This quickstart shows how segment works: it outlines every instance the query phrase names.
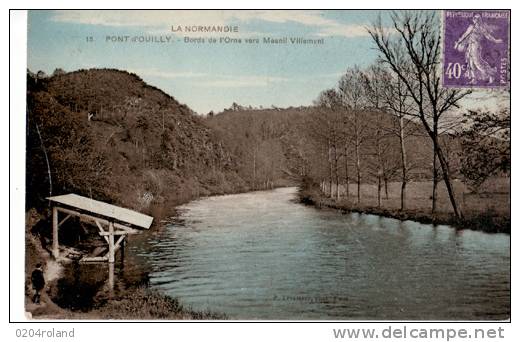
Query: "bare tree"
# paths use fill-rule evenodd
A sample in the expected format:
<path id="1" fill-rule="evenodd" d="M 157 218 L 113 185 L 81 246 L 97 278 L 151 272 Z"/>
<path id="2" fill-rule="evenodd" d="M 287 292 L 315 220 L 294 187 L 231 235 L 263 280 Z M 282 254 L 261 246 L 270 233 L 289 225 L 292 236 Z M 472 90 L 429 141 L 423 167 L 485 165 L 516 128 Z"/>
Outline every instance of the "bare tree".
<path id="1" fill-rule="evenodd" d="M 388 178 L 386 164 L 384 156 L 390 145 L 386 143 L 386 149 L 384 146 L 384 140 L 387 136 L 384 126 L 383 119 L 383 102 L 385 91 L 385 85 L 387 73 L 383 68 L 380 62 L 379 64 L 371 64 L 363 74 L 363 84 L 367 107 L 374 111 L 375 117 L 374 121 L 375 135 L 373 139 L 375 146 L 375 151 L 377 167 L 376 173 L 377 181 L 377 195 L 378 207 L 381 207 L 381 194 L 383 179 L 385 183 L 385 189 L 387 189 Z M 388 199 L 388 191 L 386 190 L 386 196 Z"/>
<path id="2" fill-rule="evenodd" d="M 388 131 L 399 139 L 401 180 L 400 199 L 400 210 L 405 210 L 406 206 L 406 189 L 409 178 L 409 171 L 412 165 L 409 165 L 406 147 L 406 140 L 411 131 L 407 128 L 413 122 L 405 117 L 410 114 L 412 109 L 410 98 L 406 87 L 399 77 L 394 77 L 387 69 L 380 69 L 379 76 L 380 80 L 379 85 L 382 92 L 382 105 L 386 111 L 394 116 L 393 125 Z M 386 190 L 386 181 L 385 188 Z"/>
<path id="3" fill-rule="evenodd" d="M 341 78 L 339 82 L 338 88 L 343 107 L 345 107 L 344 122 L 344 132 L 345 154 L 349 151 L 347 146 L 350 142 L 354 142 L 357 191 L 357 203 L 360 204 L 361 168 L 361 147 L 365 139 L 365 132 L 367 127 L 367 123 L 361 119 L 361 110 L 366 104 L 364 81 L 364 77 L 359 67 L 355 66 L 353 68 L 349 68 Z M 347 174 L 348 174 L 348 160 L 345 162 Z M 344 158 L 348 159 L 346 154 Z"/>
<path id="4" fill-rule="evenodd" d="M 447 158 L 439 143 L 439 124 L 444 114 L 454 107 L 458 108 L 458 102 L 471 92 L 457 89 L 449 89 L 441 86 L 441 39 L 439 29 L 439 20 L 435 12 L 396 12 L 392 14 L 393 27 L 396 33 L 393 34 L 383 27 L 381 18 L 368 30 L 379 51 L 382 59 L 403 83 L 413 101 L 415 107 L 412 113 L 422 124 L 426 132 L 432 141 L 434 153 L 439 164 L 453 210 L 455 216 L 459 219 L 462 215 L 458 208 L 451 180 L 451 176 Z"/>
<path id="5" fill-rule="evenodd" d="M 318 110 L 318 114 L 313 121 L 313 135 L 318 138 L 318 141 L 326 142 L 326 146 L 329 175 L 329 189 L 328 193 L 331 198 L 335 197 L 339 200 L 339 160 L 341 155 L 340 151 L 341 137 L 341 120 L 339 108 L 340 106 L 340 101 L 338 93 L 333 89 L 329 89 L 321 92 L 315 103 Z M 335 191 L 333 191 L 333 184 L 335 184 Z"/>
<path id="6" fill-rule="evenodd" d="M 344 174 L 345 192 L 346 198 L 349 199 L 350 197 L 350 187 L 349 160 L 351 140 L 351 135 L 347 133 L 349 131 L 348 127 L 345 127 L 343 129 L 343 155 L 342 153 L 344 160 Z M 344 120 L 343 125 L 345 126 L 345 121 L 347 120 Z M 343 115 L 346 116 L 346 114 Z"/>

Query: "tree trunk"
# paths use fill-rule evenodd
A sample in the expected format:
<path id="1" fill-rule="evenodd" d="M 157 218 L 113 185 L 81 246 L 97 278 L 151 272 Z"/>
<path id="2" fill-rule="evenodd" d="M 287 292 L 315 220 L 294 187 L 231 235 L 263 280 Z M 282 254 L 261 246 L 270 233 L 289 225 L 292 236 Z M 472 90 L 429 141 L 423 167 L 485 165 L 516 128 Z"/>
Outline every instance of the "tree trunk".
<path id="1" fill-rule="evenodd" d="M 334 151 L 334 170 L 335 174 L 336 190 L 336 196 L 335 194 L 336 200 L 339 200 L 339 176 L 338 157 L 337 148 L 335 144 L 333 149 Z"/>
<path id="2" fill-rule="evenodd" d="M 455 217 L 458 219 L 462 218 L 462 215 L 458 208 L 451 179 L 449 167 L 448 163 L 440 148 L 438 148 L 438 144 L 436 144 L 437 148 L 437 154 L 440 166 L 442 171 L 442 175 L 448 194 L 454 213 Z"/>
<path id="3" fill-rule="evenodd" d="M 381 206 L 381 175 L 378 175 L 378 196 L 377 194 L 378 208 L 382 207 Z"/>
<path id="4" fill-rule="evenodd" d="M 39 127 L 36 121 L 35 122 L 36 129 L 39 137 L 41 147 L 44 154 L 45 159 L 48 173 L 49 181 L 49 197 L 52 197 L 52 190 L 53 192 L 52 185 L 52 179 L 50 165 L 47 153 L 42 137 L 40 133 Z M 50 204 L 50 199 L 49 201 L 49 206 Z"/>
<path id="5" fill-rule="evenodd" d="M 333 165 L 331 156 L 331 152 L 330 141 L 329 142 L 328 154 L 329 168 L 329 191 L 328 195 L 332 198 L 333 196 L 332 191 L 333 173 Z"/>
<path id="6" fill-rule="evenodd" d="M 406 200 L 406 187 L 407 183 L 406 180 L 403 180 L 401 186 L 401 206 L 400 210 L 403 211 L 405 210 Z"/>
<path id="7" fill-rule="evenodd" d="M 384 171 L 382 158 L 381 143 L 381 134 L 380 121 L 380 117 L 377 118 L 376 141 L 377 159 L 378 165 L 377 169 L 378 185 L 377 195 L 378 203 L 378 207 L 382 206 L 381 205 L 381 187 L 382 189 L 381 182 L 382 178 L 384 175 Z"/>
<path id="8" fill-rule="evenodd" d="M 402 171 L 401 198 L 401 211 L 405 210 L 406 206 L 406 197 L 407 173 L 407 158 L 405 144 L 404 119 L 402 115 L 400 115 L 399 122 L 399 128 L 400 132 L 399 133 L 401 152 Z"/>
<path id="9" fill-rule="evenodd" d="M 359 137 L 357 133 L 356 134 L 356 167 L 357 187 L 357 201 L 358 205 L 360 202 L 360 182 L 361 178 L 360 173 L 360 165 L 359 146 Z"/>
<path id="10" fill-rule="evenodd" d="M 431 207 L 432 216 L 434 216 L 436 212 L 437 198 L 437 187 L 438 181 L 437 162 L 437 158 L 436 149 L 434 146 L 433 161 L 433 176 L 432 197 L 432 209 Z"/>
<path id="11" fill-rule="evenodd" d="M 256 145 L 253 149 L 253 190 L 255 190 L 257 189 L 256 180 L 257 175 L 256 164 L 257 153 L 257 149 Z"/>
<path id="12" fill-rule="evenodd" d="M 346 196 L 348 200 L 349 198 L 349 178 L 348 159 L 348 147 L 346 142 L 344 147 L 345 153 L 345 174 L 346 192 Z"/>
<path id="13" fill-rule="evenodd" d="M 433 166 L 433 179 L 432 202 L 432 215 L 433 217 L 436 211 L 438 173 L 437 168 L 437 159 L 441 168 L 443 178 L 448 194 L 453 210 L 455 216 L 458 220 L 462 217 L 457 205 L 450 176 L 448 163 L 439 146 L 438 141 L 438 122 L 434 120 L 433 126 L 433 130 L 429 130 L 429 127 L 426 121 L 422 117 L 421 119 L 433 143 L 433 151 L 434 155 Z M 435 113 L 434 116 L 435 119 Z"/>
<path id="14" fill-rule="evenodd" d="M 337 173 L 336 174 L 336 199 L 338 202 L 340 198 L 339 181 L 339 177 Z"/>
<path id="15" fill-rule="evenodd" d="M 359 205 L 360 201 L 360 178 L 361 180 L 359 167 L 358 165 L 357 170 L 357 202 Z M 359 166 L 359 163 L 358 164 Z"/>

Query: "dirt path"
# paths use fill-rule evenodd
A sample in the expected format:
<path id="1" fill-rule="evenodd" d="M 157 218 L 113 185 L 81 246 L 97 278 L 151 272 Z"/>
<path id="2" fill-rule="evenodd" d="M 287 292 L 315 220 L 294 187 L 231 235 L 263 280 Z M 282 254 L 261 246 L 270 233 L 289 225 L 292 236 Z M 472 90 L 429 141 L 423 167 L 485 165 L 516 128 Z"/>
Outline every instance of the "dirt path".
<path id="1" fill-rule="evenodd" d="M 31 228 L 40 221 L 41 218 L 35 210 L 29 210 L 26 214 L 26 244 L 25 263 L 26 271 L 25 294 L 25 309 L 27 318 L 43 318 L 39 316 L 51 316 L 65 313 L 66 312 L 53 302 L 49 296 L 48 291 L 55 283 L 61 275 L 63 268 L 60 263 L 52 259 L 48 251 L 43 248 L 38 238 L 31 233 Z M 42 291 L 40 304 L 36 304 L 32 302 L 32 297 L 34 293 L 31 284 L 31 273 L 39 262 L 43 265 L 44 272 L 44 276 L 46 283 L 45 289 Z"/>

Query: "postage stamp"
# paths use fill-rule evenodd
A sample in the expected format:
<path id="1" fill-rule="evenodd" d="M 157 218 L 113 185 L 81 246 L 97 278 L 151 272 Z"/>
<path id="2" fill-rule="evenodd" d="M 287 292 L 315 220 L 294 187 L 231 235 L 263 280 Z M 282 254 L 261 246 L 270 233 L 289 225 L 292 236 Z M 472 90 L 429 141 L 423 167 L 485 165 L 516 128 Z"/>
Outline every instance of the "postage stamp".
<path id="1" fill-rule="evenodd" d="M 510 68 L 509 53 L 509 40 L 510 12 L 502 10 L 445 10 L 444 15 L 444 48 L 443 83 L 445 87 L 477 87 L 481 88 L 502 87 L 509 85 L 509 72 Z"/>

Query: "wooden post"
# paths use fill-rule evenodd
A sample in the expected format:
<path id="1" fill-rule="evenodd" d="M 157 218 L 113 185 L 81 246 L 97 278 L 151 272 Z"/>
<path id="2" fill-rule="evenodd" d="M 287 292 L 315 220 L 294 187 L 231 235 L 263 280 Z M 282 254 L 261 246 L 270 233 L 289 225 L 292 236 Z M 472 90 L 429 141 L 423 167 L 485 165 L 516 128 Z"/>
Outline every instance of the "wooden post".
<path id="1" fill-rule="evenodd" d="M 52 233 L 53 237 L 52 246 L 52 253 L 54 258 L 57 259 L 59 256 L 59 250 L 58 229 L 58 212 L 56 207 L 53 207 L 52 212 Z"/>
<path id="2" fill-rule="evenodd" d="M 109 222 L 109 263 L 114 263 L 115 259 L 115 255 L 114 238 L 114 227 L 113 222 Z"/>
<path id="3" fill-rule="evenodd" d="M 121 260 L 122 264 L 124 262 L 125 252 L 126 243 L 126 239 L 124 238 L 121 242 Z"/>
<path id="4" fill-rule="evenodd" d="M 108 268 L 109 268 L 108 283 L 111 294 L 112 294 L 112 290 L 114 289 L 114 285 L 115 281 L 114 276 L 114 263 L 110 263 L 109 261 Z"/>

